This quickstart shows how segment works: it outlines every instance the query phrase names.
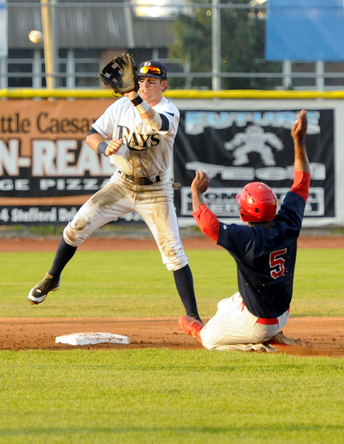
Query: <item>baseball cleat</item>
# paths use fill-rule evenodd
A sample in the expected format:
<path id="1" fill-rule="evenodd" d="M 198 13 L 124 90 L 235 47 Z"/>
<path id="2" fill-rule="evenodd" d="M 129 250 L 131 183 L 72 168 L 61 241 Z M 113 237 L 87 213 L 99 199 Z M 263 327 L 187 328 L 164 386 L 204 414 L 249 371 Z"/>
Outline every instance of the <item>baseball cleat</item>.
<path id="1" fill-rule="evenodd" d="M 189 316 L 181 316 L 179 320 L 179 324 L 180 326 L 187 334 L 192 336 L 202 343 L 201 336 L 200 338 L 200 333 L 204 325 L 200 322 Z"/>
<path id="2" fill-rule="evenodd" d="M 204 324 L 198 313 L 193 313 L 186 315 L 198 321 L 204 325 Z"/>
<path id="3" fill-rule="evenodd" d="M 45 299 L 50 291 L 55 291 L 59 289 L 60 283 L 60 278 L 54 278 L 51 274 L 47 273 L 43 280 L 38 284 L 32 288 L 28 296 L 29 303 L 36 305 L 42 303 Z"/>
<path id="4" fill-rule="evenodd" d="M 302 339 L 298 338 L 299 339 L 294 339 L 286 337 L 283 333 L 283 331 L 279 331 L 275 336 L 268 341 L 269 344 L 275 346 L 273 345 L 286 344 L 284 345 L 299 346 L 308 348 L 312 348 L 312 343 L 307 341 L 303 341 Z"/>

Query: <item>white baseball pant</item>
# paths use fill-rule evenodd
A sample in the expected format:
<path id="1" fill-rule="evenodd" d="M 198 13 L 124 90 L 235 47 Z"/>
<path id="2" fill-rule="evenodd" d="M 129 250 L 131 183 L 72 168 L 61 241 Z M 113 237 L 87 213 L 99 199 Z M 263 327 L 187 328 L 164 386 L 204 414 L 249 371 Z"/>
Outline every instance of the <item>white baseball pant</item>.
<path id="1" fill-rule="evenodd" d="M 239 292 L 237 292 L 232 297 L 221 300 L 218 304 L 218 311 L 203 328 L 200 333 L 203 346 L 208 349 L 214 349 L 221 346 L 237 344 L 254 344 L 266 342 L 278 333 L 281 328 L 287 323 L 289 316 L 289 311 L 274 319 L 267 319 L 259 318 L 249 312 Z"/>
<path id="2" fill-rule="evenodd" d="M 148 226 L 158 246 L 163 262 L 169 271 L 176 271 L 186 266 L 189 262 L 188 258 L 184 251 L 180 236 L 178 222 L 173 200 L 173 191 L 172 184 L 168 172 L 161 176 L 161 181 L 148 186 L 142 185 L 134 185 L 120 175 L 116 173 L 112 177 L 107 185 L 92 196 L 79 210 L 73 219 L 64 229 L 63 236 L 66 243 L 72 246 L 77 247 L 88 238 L 93 231 L 106 224 L 130 212 L 135 212 L 139 214 Z"/>

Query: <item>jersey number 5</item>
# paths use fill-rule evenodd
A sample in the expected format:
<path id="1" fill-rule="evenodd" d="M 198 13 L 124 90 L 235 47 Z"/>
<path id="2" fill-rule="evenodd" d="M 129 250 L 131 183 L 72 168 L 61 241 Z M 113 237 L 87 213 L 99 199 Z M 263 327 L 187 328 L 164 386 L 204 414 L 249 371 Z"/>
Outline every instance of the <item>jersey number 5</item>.
<path id="1" fill-rule="evenodd" d="M 285 249 L 275 251 L 271 253 L 270 254 L 269 262 L 270 266 L 270 268 L 275 268 L 269 272 L 272 278 L 276 279 L 284 273 L 285 269 L 284 265 L 285 259 L 281 256 L 285 254 L 287 251 L 286 247 Z"/>

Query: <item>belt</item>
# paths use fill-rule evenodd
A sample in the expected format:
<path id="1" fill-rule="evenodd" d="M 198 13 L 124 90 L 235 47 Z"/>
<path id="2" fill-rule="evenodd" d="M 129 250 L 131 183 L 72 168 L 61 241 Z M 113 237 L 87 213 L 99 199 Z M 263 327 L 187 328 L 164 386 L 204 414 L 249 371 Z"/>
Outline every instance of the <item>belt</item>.
<path id="1" fill-rule="evenodd" d="M 257 323 L 265 325 L 277 325 L 279 323 L 278 319 L 283 317 L 284 316 L 286 312 L 277 318 L 258 318 Z M 288 311 L 288 314 L 290 310 L 290 306 L 287 311 Z"/>
<path id="2" fill-rule="evenodd" d="M 161 180 L 159 175 L 151 177 L 137 177 L 133 175 L 129 175 L 125 173 L 118 170 L 118 173 L 122 176 L 127 180 L 133 184 L 140 185 L 151 185 L 154 183 L 160 182 Z"/>
<path id="3" fill-rule="evenodd" d="M 278 324 L 278 319 L 276 318 L 258 318 L 257 322 L 258 324 L 269 325 L 274 325 Z"/>

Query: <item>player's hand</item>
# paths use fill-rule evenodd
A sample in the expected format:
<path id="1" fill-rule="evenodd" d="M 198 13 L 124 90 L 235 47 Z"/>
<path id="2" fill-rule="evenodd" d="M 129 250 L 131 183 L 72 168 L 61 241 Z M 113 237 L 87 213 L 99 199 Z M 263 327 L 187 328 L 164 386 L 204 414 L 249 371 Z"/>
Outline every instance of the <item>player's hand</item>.
<path id="1" fill-rule="evenodd" d="M 307 129 L 307 111 L 303 110 L 299 113 L 298 112 L 297 118 L 291 131 L 291 135 L 293 139 L 303 143 L 305 140 Z"/>
<path id="2" fill-rule="evenodd" d="M 210 181 L 206 173 L 204 173 L 201 169 L 200 171 L 196 171 L 194 180 L 193 181 L 191 185 L 191 191 L 194 192 L 202 194 L 208 189 Z"/>
<path id="3" fill-rule="evenodd" d="M 124 96 L 128 98 L 130 99 L 128 100 L 132 100 L 136 98 L 137 96 L 138 98 L 138 93 L 134 90 L 131 91 L 123 94 L 123 96 Z"/>
<path id="4" fill-rule="evenodd" d="M 123 143 L 123 139 L 121 138 L 119 139 L 114 139 L 109 143 L 107 148 L 105 152 L 107 156 L 109 156 L 113 154 L 116 154 L 117 152 L 121 147 Z"/>

